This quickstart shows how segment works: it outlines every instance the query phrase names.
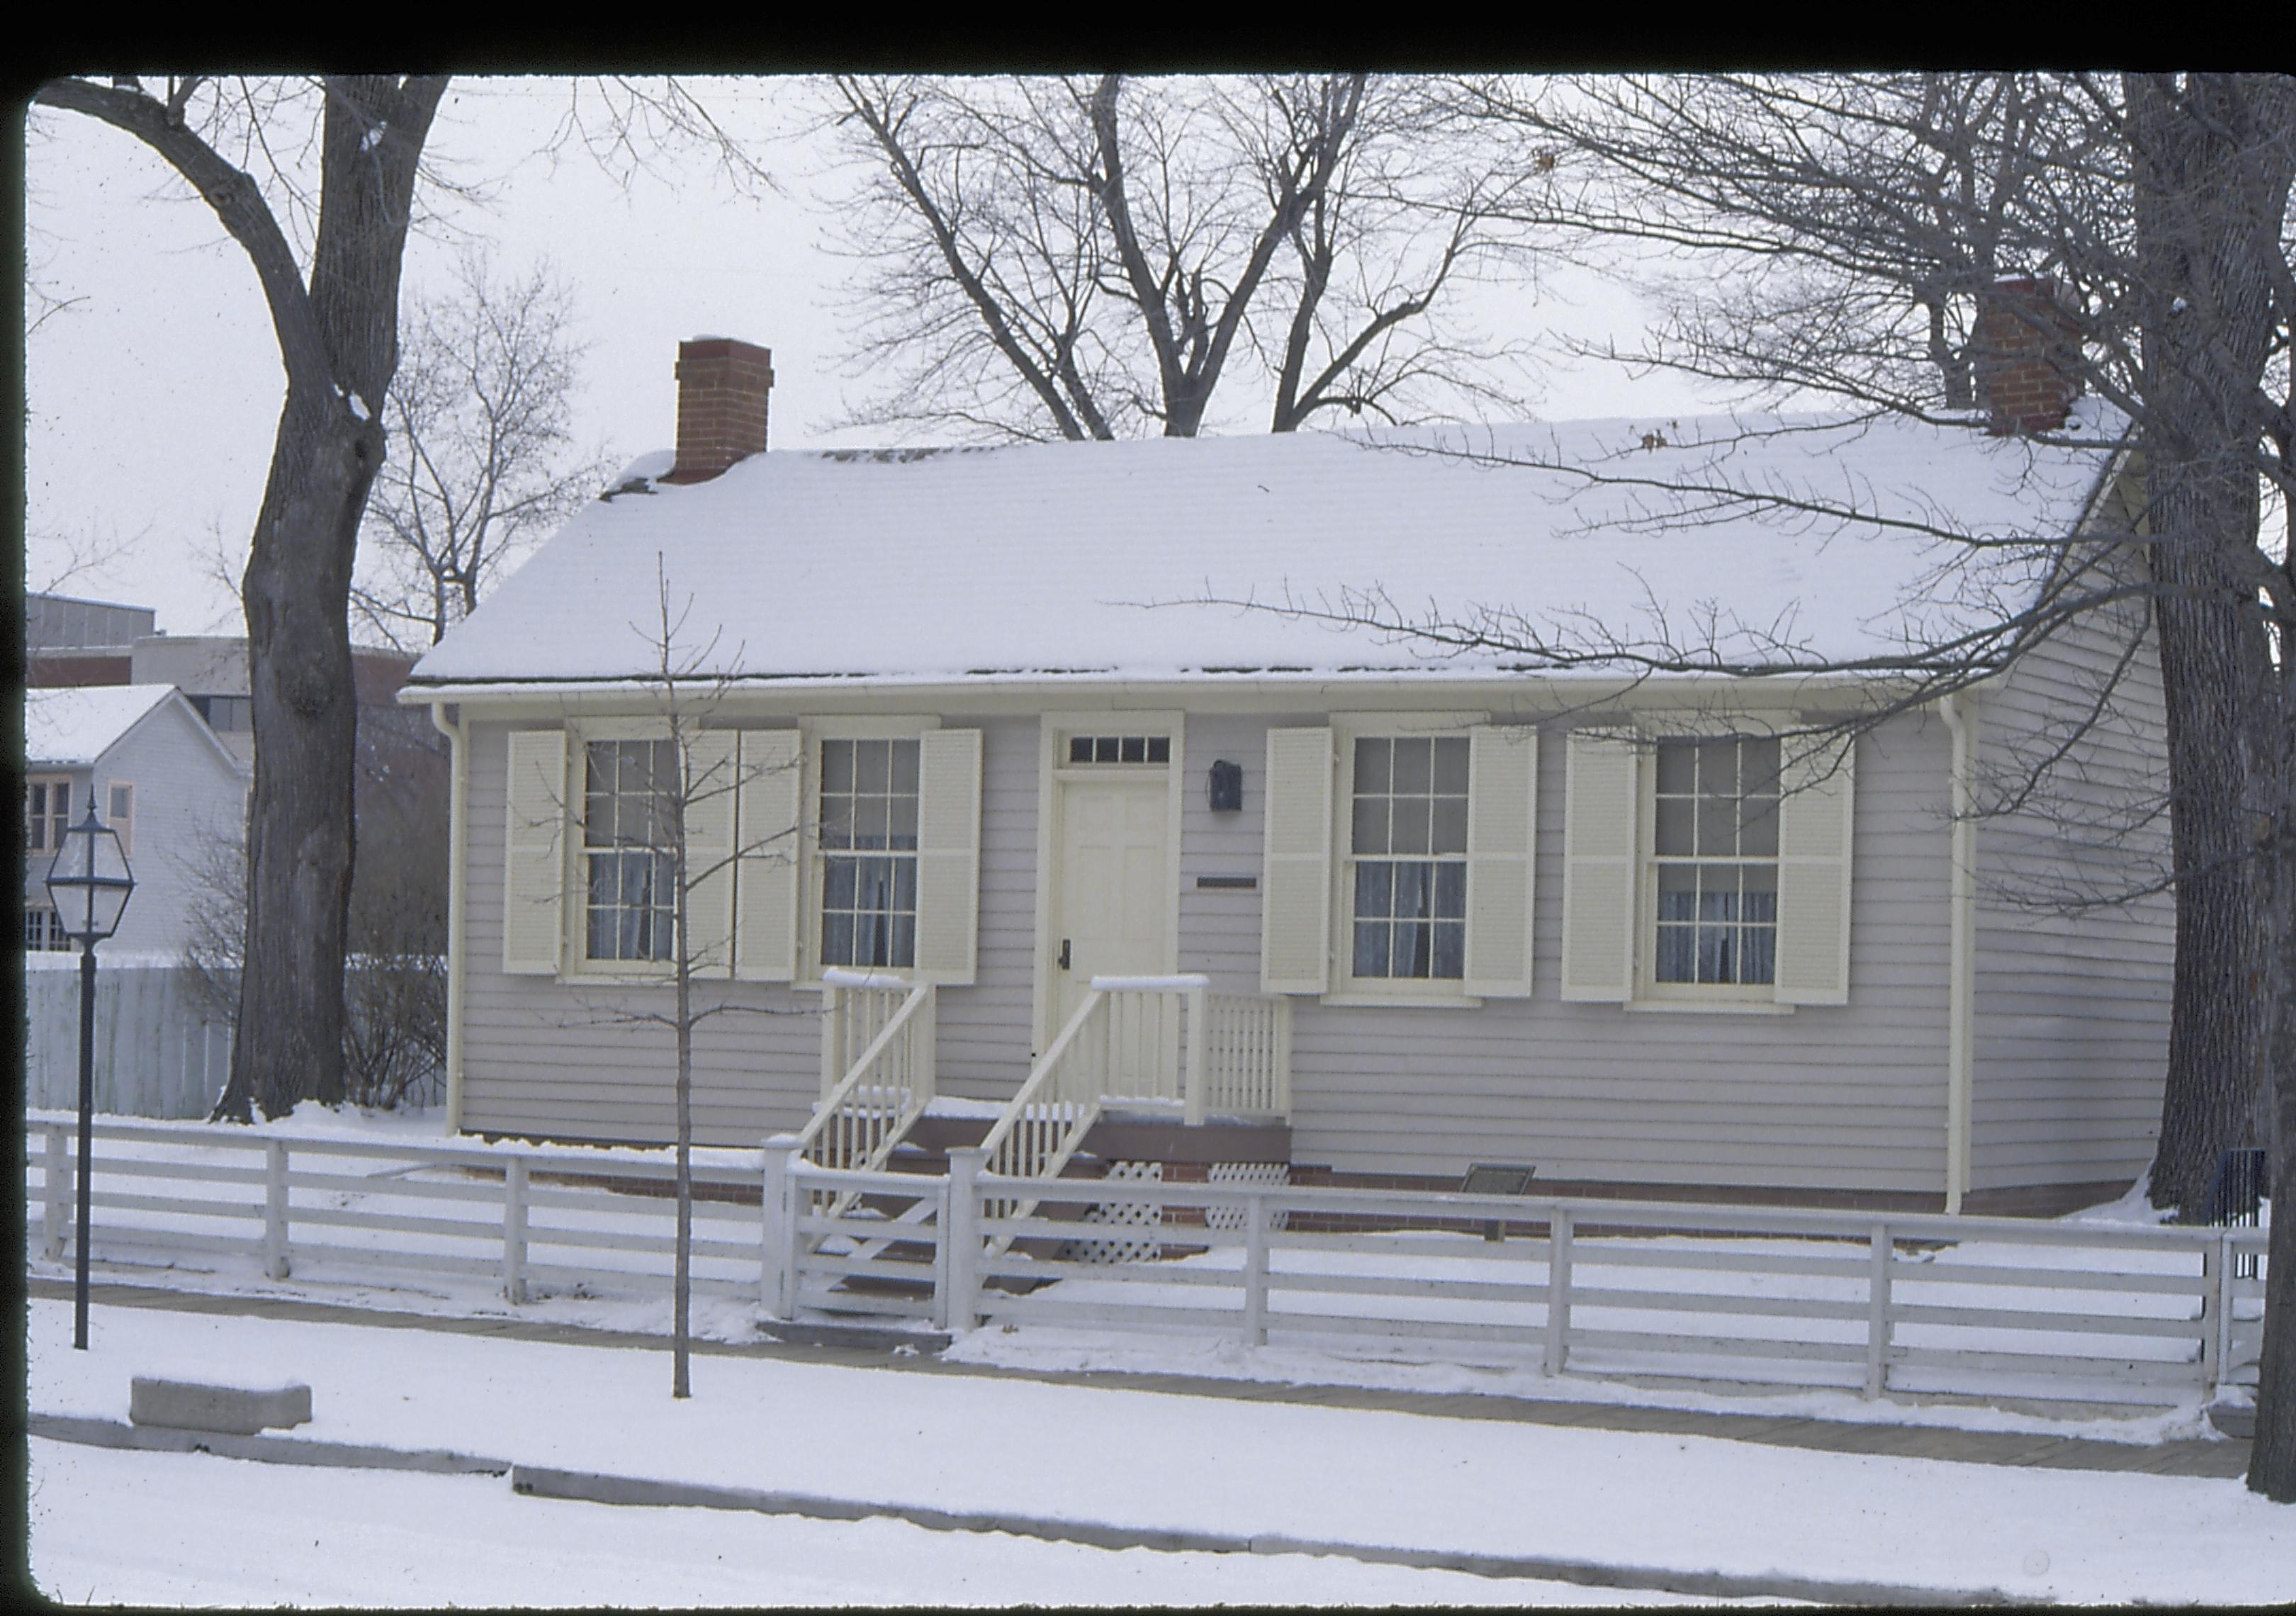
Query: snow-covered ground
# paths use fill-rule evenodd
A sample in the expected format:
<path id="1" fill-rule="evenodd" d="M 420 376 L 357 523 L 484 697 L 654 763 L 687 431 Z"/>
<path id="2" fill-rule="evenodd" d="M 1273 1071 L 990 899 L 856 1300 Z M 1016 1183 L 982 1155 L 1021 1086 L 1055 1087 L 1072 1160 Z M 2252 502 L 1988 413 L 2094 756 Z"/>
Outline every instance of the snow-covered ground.
<path id="1" fill-rule="evenodd" d="M 691 1402 L 670 1400 L 667 1354 L 398 1330 L 100 1308 L 87 1353 L 70 1349 L 70 1306 L 36 1300 L 29 1309 L 31 1408 L 124 1419 L 133 1374 L 300 1375 L 314 1390 L 313 1440 L 455 1449 L 551 1467 L 1111 1523 L 1702 1571 L 1980 1590 L 2061 1600 L 2243 1604 L 2280 1600 L 2296 1585 L 2296 1516 L 2228 1481 L 2004 1467 L 1785 1449 L 1719 1440 L 745 1358 L 698 1358 Z M 199 1457 L 94 1455 L 42 1442 L 35 1454 L 31 1564 L 57 1598 L 175 1602 L 742 1603 L 947 1600 L 1085 1602 L 1477 1600 L 1521 1603 L 1511 1585 L 1316 1562 L 1154 1555 L 941 1538 L 875 1522 L 849 1530 L 712 1513 L 545 1505 L 510 1494 L 506 1482 L 274 1469 Z M 1587 1589 L 1529 1594 L 1582 1603 Z"/>

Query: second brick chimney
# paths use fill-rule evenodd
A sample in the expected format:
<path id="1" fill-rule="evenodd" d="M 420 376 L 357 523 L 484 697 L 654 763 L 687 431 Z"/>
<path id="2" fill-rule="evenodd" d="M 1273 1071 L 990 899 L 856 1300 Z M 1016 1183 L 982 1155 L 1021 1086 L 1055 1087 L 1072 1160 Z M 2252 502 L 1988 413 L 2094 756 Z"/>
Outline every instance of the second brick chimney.
<path id="1" fill-rule="evenodd" d="M 1988 431 L 1997 437 L 2053 431 L 2064 425 L 2071 402 L 2081 393 L 2079 326 L 2071 293 L 2061 282 L 2027 277 L 2000 279 L 1980 295 L 1971 349 L 1977 401 L 1989 414 Z"/>
<path id="2" fill-rule="evenodd" d="M 768 397 L 774 378 L 767 349 L 731 338 L 699 337 L 680 343 L 676 372 L 679 388 L 675 466 L 663 480 L 673 483 L 693 483 L 714 478 L 746 456 L 767 447 Z"/>

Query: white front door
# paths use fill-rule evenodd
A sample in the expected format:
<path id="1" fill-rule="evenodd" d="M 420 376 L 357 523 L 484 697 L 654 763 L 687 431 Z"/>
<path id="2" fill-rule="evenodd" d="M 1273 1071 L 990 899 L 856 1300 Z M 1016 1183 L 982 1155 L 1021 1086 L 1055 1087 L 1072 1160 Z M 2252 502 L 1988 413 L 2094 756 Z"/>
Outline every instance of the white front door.
<path id="1" fill-rule="evenodd" d="M 1062 780 L 1061 786 L 1061 842 L 1050 945 L 1054 952 L 1051 1036 L 1056 1036 L 1087 990 L 1094 975 L 1157 975 L 1169 970 L 1170 927 L 1174 902 L 1168 862 L 1168 794 L 1164 769 L 1128 775 Z"/>

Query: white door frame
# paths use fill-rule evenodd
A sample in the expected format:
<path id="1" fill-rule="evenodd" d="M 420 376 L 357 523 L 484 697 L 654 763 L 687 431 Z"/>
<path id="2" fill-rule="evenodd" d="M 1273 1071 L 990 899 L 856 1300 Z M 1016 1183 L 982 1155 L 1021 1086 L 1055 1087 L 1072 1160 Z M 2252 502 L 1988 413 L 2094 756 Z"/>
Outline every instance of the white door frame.
<path id="1" fill-rule="evenodd" d="M 1180 861 L 1183 793 L 1188 777 L 1183 713 L 1175 710 L 1095 709 L 1046 712 L 1040 716 L 1040 729 L 1031 1061 L 1044 1051 L 1059 1029 L 1052 1020 L 1057 1002 L 1057 913 L 1064 816 L 1063 782 L 1071 777 L 1065 764 L 1067 738 L 1077 734 L 1169 734 L 1172 755 L 1166 767 L 1167 803 L 1165 832 L 1166 898 L 1162 973 L 1176 973 L 1178 967 Z"/>

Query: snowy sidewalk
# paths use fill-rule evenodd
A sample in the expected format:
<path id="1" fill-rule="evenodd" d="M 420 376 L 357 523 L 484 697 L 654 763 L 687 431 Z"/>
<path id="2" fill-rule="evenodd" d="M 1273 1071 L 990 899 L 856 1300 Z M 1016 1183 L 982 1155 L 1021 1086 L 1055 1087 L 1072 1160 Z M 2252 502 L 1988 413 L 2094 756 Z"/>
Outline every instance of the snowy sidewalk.
<path id="1" fill-rule="evenodd" d="M 1205 1395 L 1057 1384 L 1011 1374 L 899 1373 L 770 1357 L 697 1354 L 692 1401 L 668 1399 L 667 1355 L 449 1332 L 100 1306 L 87 1353 L 70 1349 L 70 1305 L 36 1296 L 30 1305 L 30 1407 L 34 1413 L 123 1420 L 132 1374 L 297 1375 L 312 1384 L 316 1416 L 297 1439 L 501 1456 L 524 1466 L 614 1478 L 1115 1528 L 1127 1532 L 1359 1546 L 1372 1552 L 1591 1564 L 1806 1589 L 1824 1585 L 2062 1599 L 2235 1604 L 2280 1599 L 2296 1581 L 2296 1519 L 2230 1480 L 2103 1473 L 1765 1447 L 1710 1438 L 1280 1402 L 1208 1387 Z"/>
<path id="2" fill-rule="evenodd" d="M 1063 1370 L 950 1361 L 873 1346 L 792 1345 L 771 1341 L 735 1343 L 696 1339 L 695 1354 L 787 1360 L 836 1366 L 1029 1380 L 1056 1384 L 1629 1432 L 1709 1437 L 1804 1449 L 2004 1465 L 2225 1478 L 2244 1476 L 2251 1447 L 2240 1439 L 2184 1439 L 2143 1443 L 2031 1432 L 1703 1410 L 1601 1401 L 1228 1379 L 1131 1371 Z M 488 1336 L 498 1339 L 667 1352 L 668 1342 L 659 1336 L 543 1320 L 391 1312 L 307 1300 L 97 1284 L 91 1294 L 109 1305 Z M 35 1277 L 27 1285 L 34 1297 L 69 1298 L 70 1286 Z"/>

